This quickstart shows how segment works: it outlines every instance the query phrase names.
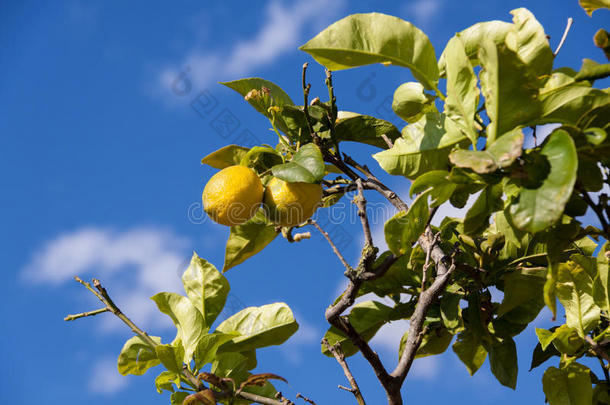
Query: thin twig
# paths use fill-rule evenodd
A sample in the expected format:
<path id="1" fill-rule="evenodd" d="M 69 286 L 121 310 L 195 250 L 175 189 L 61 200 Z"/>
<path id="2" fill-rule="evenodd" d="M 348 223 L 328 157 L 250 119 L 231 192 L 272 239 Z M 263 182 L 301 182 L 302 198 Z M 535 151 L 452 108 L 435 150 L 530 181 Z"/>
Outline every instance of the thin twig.
<path id="1" fill-rule="evenodd" d="M 109 312 L 109 309 L 106 307 L 100 309 L 87 312 L 85 312 L 77 314 L 69 315 L 64 318 L 64 321 L 72 321 L 81 318 L 90 316 L 94 316 L 105 312 Z"/>
<path id="2" fill-rule="evenodd" d="M 381 136 L 380 136 L 385 142 L 389 148 L 391 148 L 393 147 L 393 143 L 386 134 L 381 134 Z"/>
<path id="3" fill-rule="evenodd" d="M 302 86 L 304 102 L 303 108 L 306 121 L 308 129 L 316 145 L 319 145 L 320 141 L 319 137 L 315 133 L 312 128 L 311 119 L 309 112 L 308 105 L 309 105 L 308 100 L 309 93 L 310 91 L 311 85 L 306 83 L 306 72 L 308 65 L 306 61 L 302 67 Z"/>
<path id="4" fill-rule="evenodd" d="M 430 256 L 434 260 L 437 271 L 437 275 L 433 283 L 426 290 L 421 292 L 413 314 L 409 320 L 409 334 L 398 364 L 391 375 L 394 378 L 395 390 L 399 391 L 409 371 L 423 337 L 422 330 L 426 315 L 429 308 L 442 292 L 448 281 L 450 276 L 456 268 L 455 256 L 458 252 L 457 245 L 449 256 L 438 257 L 442 252 L 433 238 L 431 230 L 427 230 L 418 241 L 425 251 L 430 250 Z M 447 267 L 448 262 L 451 264 Z"/>
<path id="5" fill-rule="evenodd" d="M 330 237 L 326 231 L 324 231 L 316 221 L 312 219 L 309 219 L 309 223 L 313 225 L 323 236 L 328 242 L 336 255 L 344 266 L 346 268 L 347 272 L 351 272 L 353 270 L 349 264 L 347 262 L 336 246 L 332 241 Z"/>
<path id="6" fill-rule="evenodd" d="M 434 237 L 433 242 L 430 244 L 426 250 L 426 258 L 422 270 L 421 292 L 425 291 L 425 281 L 426 283 L 428 269 L 431 264 L 431 261 L 430 263 L 432 249 L 435 247 L 438 242 L 440 238 L 440 233 L 438 233 L 434 235 Z M 430 230 L 429 226 L 426 231 Z"/>
<path id="7" fill-rule="evenodd" d="M 103 287 L 98 279 L 93 279 L 93 287 L 87 282 L 76 276 L 75 280 L 84 286 L 98 298 L 105 306 L 106 312 L 111 312 L 127 325 L 136 334 L 150 346 L 154 349 L 159 343 L 155 342 L 150 336 L 131 321 L 119 308 L 113 301 L 104 287 Z M 246 400 L 264 405 L 284 405 L 283 403 L 270 398 L 246 392 L 241 392 L 237 395 Z M 186 365 L 183 365 L 182 373 L 191 386 L 200 391 L 206 389 L 205 385 L 190 371 Z"/>
<path id="8" fill-rule="evenodd" d="M 303 396 L 301 393 L 297 393 L 296 396 L 297 399 L 301 399 L 306 402 L 313 405 L 318 405 L 315 402 L 307 397 Z"/>
<path id="9" fill-rule="evenodd" d="M 345 357 L 341 348 L 339 344 L 331 345 L 325 337 L 322 341 L 323 345 L 331 352 L 337 361 L 341 366 L 350 384 L 352 389 L 350 390 L 355 397 L 359 405 L 365 405 L 365 402 L 358 385 L 345 360 Z"/>
<path id="10" fill-rule="evenodd" d="M 569 17 L 567 20 L 566 26 L 562 37 L 556 49 L 552 55 L 557 56 L 565 41 L 573 23 L 573 18 Z"/>
<path id="11" fill-rule="evenodd" d="M 609 364 L 610 362 L 610 356 L 604 351 L 602 347 L 589 336 L 585 336 L 585 340 L 590 344 L 592 349 L 598 357 L 600 357 L 607 361 Z"/>
<path id="12" fill-rule="evenodd" d="M 356 199 L 356 204 L 358 208 L 358 215 L 360 218 L 365 238 L 365 246 L 373 247 L 374 245 L 369 222 L 368 217 L 366 210 L 366 206 L 367 202 L 364 196 L 364 190 L 363 185 L 361 179 L 357 179 L 356 184 L 358 191 L 358 195 Z"/>

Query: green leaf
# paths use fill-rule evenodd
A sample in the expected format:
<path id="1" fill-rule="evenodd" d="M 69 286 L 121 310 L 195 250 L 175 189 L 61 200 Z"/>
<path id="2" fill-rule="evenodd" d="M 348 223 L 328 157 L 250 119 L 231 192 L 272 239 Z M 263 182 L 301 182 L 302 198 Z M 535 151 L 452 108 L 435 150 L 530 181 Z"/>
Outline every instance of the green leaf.
<path id="1" fill-rule="evenodd" d="M 516 159 L 522 155 L 523 149 L 524 136 L 521 130 L 518 129 L 504 135 L 497 139 L 492 143 L 488 145 L 487 151 L 493 158 L 499 168 L 506 168 L 513 164 Z"/>
<path id="2" fill-rule="evenodd" d="M 475 374 L 478 369 L 482 366 L 487 356 L 487 352 L 478 338 L 473 333 L 471 330 L 467 329 L 458 335 L 456 340 L 453 345 L 452 348 L 455 353 L 464 364 L 471 376 Z"/>
<path id="3" fill-rule="evenodd" d="M 402 175 L 410 179 L 414 179 L 428 171 L 437 170 L 446 170 L 449 164 L 448 156 L 453 146 L 467 139 L 462 133 L 447 132 L 444 127 L 444 116 L 440 114 L 430 113 L 423 116 L 418 122 L 406 126 L 403 130 L 403 137 L 396 140 L 392 148 L 372 155 L 384 170 L 390 174 Z"/>
<path id="4" fill-rule="evenodd" d="M 435 89 L 438 81 L 439 74 L 434 49 L 427 36 L 415 26 L 399 18 L 379 13 L 354 14 L 335 22 L 305 44 L 299 48 L 313 56 L 316 61 L 333 71 L 377 63 L 392 64 L 409 68 L 415 78 L 419 81 L 428 89 Z"/>
<path id="5" fill-rule="evenodd" d="M 543 287 L 546 279 L 537 276 L 527 275 L 520 272 L 516 271 L 503 276 L 504 288 L 504 297 L 497 311 L 497 316 L 501 317 L 516 310 L 528 308 L 531 306 L 538 309 L 532 314 L 534 318 L 544 305 L 543 296 Z M 524 323 L 529 323 L 534 319 L 523 319 Z"/>
<path id="6" fill-rule="evenodd" d="M 302 182 L 313 183 L 318 182 L 325 176 L 325 168 L 322 153 L 317 145 L 310 143 L 301 147 L 289 162 L 271 167 L 273 175 L 287 182 Z"/>
<path id="7" fill-rule="evenodd" d="M 600 308 L 595 304 L 592 294 L 592 280 L 590 276 L 584 268 L 573 261 L 559 264 L 557 283 L 557 297 L 564 307 L 566 314 L 566 324 L 571 327 L 575 328 L 580 336 L 584 338 L 586 334 L 597 326 L 600 318 Z"/>
<path id="8" fill-rule="evenodd" d="M 503 194 L 503 186 L 499 183 L 494 185 L 489 185 L 485 187 L 472 206 L 467 212 L 464 218 L 464 233 L 468 235 L 474 235 L 479 233 L 486 229 L 489 225 L 489 219 L 494 212 L 502 210 L 503 206 L 502 196 Z"/>
<path id="9" fill-rule="evenodd" d="M 429 194 L 431 199 L 430 207 L 434 207 L 439 206 L 449 199 L 457 187 L 458 185 L 448 180 L 449 172 L 445 170 L 435 170 L 423 174 L 413 181 L 409 190 L 409 194 L 411 197 L 415 194 L 421 193 L 427 190 L 430 190 Z"/>
<path id="10" fill-rule="evenodd" d="M 278 128 L 286 134 L 291 134 L 290 129 L 282 117 L 270 111 L 270 107 L 275 107 L 292 106 L 293 103 L 289 96 L 277 85 L 269 81 L 259 78 L 245 78 L 229 82 L 223 82 L 222 84 L 234 90 L 243 96 L 248 103 L 254 107 L 258 112 L 265 116 Z"/>
<path id="11" fill-rule="evenodd" d="M 464 327 L 462 317 L 462 312 L 460 305 L 461 295 L 445 292 L 441 298 L 440 305 L 440 311 L 443 324 L 451 334 L 455 335 L 463 331 Z"/>
<path id="12" fill-rule="evenodd" d="M 498 341 L 494 342 L 490 348 L 489 354 L 491 371 L 501 384 L 515 390 L 516 386 L 518 370 L 516 346 L 513 339 L 508 337 Z"/>
<path id="13" fill-rule="evenodd" d="M 454 336 L 444 327 L 440 327 L 428 331 L 423 337 L 420 345 L 416 353 L 415 358 L 421 358 L 433 355 L 437 355 L 446 351 L 450 344 Z M 406 332 L 401 339 L 399 347 L 398 355 L 399 359 L 404 351 L 404 347 L 408 338 L 408 332 Z"/>
<path id="14" fill-rule="evenodd" d="M 187 396 L 189 396 L 189 393 L 185 392 L 175 392 L 170 396 L 171 405 L 183 405 L 183 403 Z"/>
<path id="15" fill-rule="evenodd" d="M 238 385 L 249 376 L 247 365 L 248 360 L 244 354 L 233 352 L 221 353 L 215 358 L 211 368 L 211 373 L 223 378 L 233 378 Z"/>
<path id="16" fill-rule="evenodd" d="M 486 174 L 495 172 L 498 168 L 497 164 L 492 155 L 485 151 L 477 151 L 460 149 L 456 149 L 451 152 L 449 156 L 451 163 L 457 167 L 470 169 L 479 174 Z"/>
<path id="17" fill-rule="evenodd" d="M 530 11 L 524 8 L 520 8 L 510 11 L 513 16 L 514 27 L 508 35 L 506 39 L 506 43 L 513 46 L 521 60 L 533 70 L 535 75 L 539 77 L 550 74 L 553 64 L 554 58 L 553 51 L 551 50 L 547 36 L 543 28 Z"/>
<path id="18" fill-rule="evenodd" d="M 592 390 L 590 374 L 590 370 L 586 367 L 576 362 L 572 362 L 563 368 L 549 367 L 545 372 L 542 379 L 544 393 L 550 405 L 590 405 L 592 402 Z"/>
<path id="19" fill-rule="evenodd" d="M 609 9 L 610 7 L 610 1 L 608 0 L 579 0 L 579 4 L 585 11 L 589 16 L 592 16 L 593 12 L 599 9 L 603 9 L 604 8 Z"/>
<path id="20" fill-rule="evenodd" d="M 268 111 L 268 107 L 275 106 L 294 105 L 290 97 L 277 85 L 269 81 L 259 78 L 246 78 L 228 82 L 222 82 L 220 83 L 234 90 L 245 97 L 253 90 L 261 93 L 256 96 L 252 95 L 246 99 L 255 109 L 264 115 L 271 117 Z M 265 88 L 269 90 L 269 92 L 262 90 Z"/>
<path id="21" fill-rule="evenodd" d="M 209 328 L 204 325 L 204 320 L 202 314 L 192 303 L 188 298 L 175 293 L 163 292 L 155 295 L 151 298 L 157 305 L 158 309 L 163 313 L 167 314 L 171 318 L 177 329 L 177 338 L 181 340 L 184 348 L 184 363 L 190 363 L 198 342 L 201 337 L 206 333 Z"/>
<path id="22" fill-rule="evenodd" d="M 504 43 L 506 36 L 513 28 L 513 24 L 502 21 L 495 20 L 491 21 L 478 23 L 456 34 L 458 38 L 462 41 L 467 56 L 470 60 L 473 66 L 479 65 L 478 55 L 481 45 L 484 41 L 489 39 L 498 45 Z M 439 60 L 439 68 L 443 76 L 445 74 L 446 66 L 446 55 L 444 51 Z"/>
<path id="23" fill-rule="evenodd" d="M 529 124 L 561 123 L 575 125 L 579 120 L 579 118 L 589 111 L 610 103 L 610 94 L 604 91 L 598 89 L 592 88 L 588 82 L 575 82 L 574 78 L 562 71 L 555 71 L 540 92 L 540 100 L 542 107 L 542 111 L 540 116 L 535 118 Z"/>
<path id="24" fill-rule="evenodd" d="M 354 305 L 348 317 L 351 324 L 364 340 L 369 341 L 385 323 L 389 322 L 391 317 L 392 308 L 375 301 L 366 301 Z M 325 337 L 331 346 L 339 343 L 345 356 L 348 357 L 358 352 L 357 348 L 343 332 L 333 326 L 326 332 Z M 322 353 L 330 357 L 334 356 L 328 350 L 325 345 L 322 345 Z"/>
<path id="25" fill-rule="evenodd" d="M 538 188 L 522 188 L 517 198 L 512 201 L 509 207 L 509 214 L 511 222 L 518 228 L 533 233 L 539 232 L 553 224 L 560 218 L 572 192 L 576 180 L 578 160 L 575 145 L 569 134 L 563 130 L 557 130 L 550 135 L 540 153 L 550 166 L 550 170 Z"/>
<path id="26" fill-rule="evenodd" d="M 241 165 L 253 168 L 258 173 L 263 173 L 275 165 L 283 163 L 283 156 L 273 148 L 267 147 L 255 146 L 248 151 L 242 158 L 240 162 Z"/>
<path id="27" fill-rule="evenodd" d="M 392 142 L 401 136 L 400 131 L 390 122 L 370 116 L 340 111 L 338 119 L 335 128 L 335 136 L 338 141 L 350 141 L 368 144 L 384 149 L 388 148 L 387 143 L 383 140 L 382 135 L 386 135 Z"/>
<path id="28" fill-rule="evenodd" d="M 490 40 L 486 40 L 480 50 L 479 55 L 483 69 L 480 74 L 481 87 L 485 100 L 486 111 L 491 121 L 487 128 L 488 142 L 492 143 L 501 135 L 527 123 L 540 115 L 542 108 L 538 98 L 538 80 L 533 70 L 522 62 L 517 53 L 504 44 L 496 45 Z"/>
<path id="29" fill-rule="evenodd" d="M 499 168 L 507 168 L 522 154 L 524 137 L 521 129 L 516 129 L 504 135 L 489 145 L 486 151 L 478 151 L 459 149 L 453 150 L 449 156 L 451 162 L 457 167 L 470 169 L 479 174 L 486 174 L 495 172 Z"/>
<path id="30" fill-rule="evenodd" d="M 542 349 L 541 343 L 538 343 L 535 348 L 532 354 L 532 358 L 530 366 L 530 371 L 539 366 L 545 362 L 549 359 L 554 356 L 560 356 L 560 353 L 556 350 L 554 346 L 547 347 L 547 349 Z"/>
<path id="31" fill-rule="evenodd" d="M 389 249 L 396 255 L 408 255 L 413 245 L 424 231 L 429 217 L 429 213 L 428 198 L 429 192 L 424 192 L 417 197 L 407 212 L 399 212 L 385 223 L 384 228 L 385 238 Z"/>
<path id="32" fill-rule="evenodd" d="M 204 157 L 201 161 L 202 164 L 206 164 L 217 169 L 223 169 L 227 167 L 240 164 L 241 160 L 247 153 L 249 149 L 248 148 L 236 145 L 228 145 Z"/>
<path id="33" fill-rule="evenodd" d="M 229 284 L 225 277 L 211 263 L 201 258 L 194 252 L 189 266 L 182 275 L 182 280 L 186 294 L 192 303 L 202 314 L 205 327 L 209 329 L 224 307 L 230 288 Z"/>
<path id="34" fill-rule="evenodd" d="M 475 145 L 478 137 L 474 124 L 474 119 L 475 113 L 478 103 L 478 97 L 479 91 L 477 85 L 477 80 L 472 67 L 465 50 L 464 45 L 458 36 L 454 36 L 447 45 L 443 53 L 446 58 L 447 94 L 445 102 L 445 111 L 446 117 L 454 122 L 457 126 L 470 140 L 473 145 Z M 445 122 L 446 127 L 449 123 Z"/>
<path id="35" fill-rule="evenodd" d="M 163 389 L 171 392 L 175 392 L 174 385 L 180 388 L 181 376 L 179 373 L 168 371 L 163 371 L 156 377 L 155 381 L 155 385 L 158 393 L 162 393 Z"/>
<path id="36" fill-rule="evenodd" d="M 227 319 L 216 328 L 217 332 L 230 333 L 236 332 L 241 335 L 235 338 L 221 346 L 221 351 L 245 351 L 273 345 L 280 345 L 297 331 L 298 325 L 289 307 L 284 303 L 275 303 L 257 307 L 248 307 Z"/>
<path id="37" fill-rule="evenodd" d="M 602 309 L 605 311 L 610 311 L 610 252 L 610 243 L 606 242 L 601 248 L 597 257 L 597 276 L 594 278 L 593 287 L 595 303 Z"/>
<path id="38" fill-rule="evenodd" d="M 183 361 L 184 355 L 184 349 L 179 341 L 177 345 L 159 345 L 155 347 L 155 349 L 157 356 L 161 362 L 167 369 L 168 371 L 179 374 L 182 372 Z"/>
<path id="39" fill-rule="evenodd" d="M 216 331 L 213 333 L 204 335 L 199 341 L 195 353 L 195 364 L 197 369 L 201 368 L 205 365 L 213 361 L 220 346 L 238 336 L 238 333 L 223 333 Z"/>
<path id="40" fill-rule="evenodd" d="M 157 357 L 154 347 L 152 347 L 139 336 L 134 336 L 125 343 L 118 357 L 118 370 L 120 374 L 125 375 L 129 374 L 138 375 L 142 375 L 150 368 L 160 364 L 160 361 Z M 161 342 L 161 337 L 150 337 L 156 342 L 160 344 Z"/>
<path id="41" fill-rule="evenodd" d="M 263 210 L 261 209 L 249 220 L 243 224 L 231 227 L 230 234 L 226 245 L 225 256 L 223 273 L 241 263 L 263 250 L 266 246 L 274 240 L 277 235 L 274 224 L 269 221 L 266 217 Z"/>
<path id="42" fill-rule="evenodd" d="M 590 59 L 584 58 L 581 68 L 577 75 L 573 78 L 577 81 L 587 80 L 588 81 L 592 81 L 610 76 L 610 64 L 600 64 Z"/>

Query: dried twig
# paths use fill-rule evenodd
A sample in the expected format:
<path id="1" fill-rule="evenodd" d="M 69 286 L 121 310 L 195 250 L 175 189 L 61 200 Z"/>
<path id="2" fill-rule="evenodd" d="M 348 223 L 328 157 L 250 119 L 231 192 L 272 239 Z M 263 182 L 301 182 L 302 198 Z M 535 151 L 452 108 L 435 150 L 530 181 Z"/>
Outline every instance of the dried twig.
<path id="1" fill-rule="evenodd" d="M 136 334 L 152 348 L 160 345 L 152 339 L 146 332 L 141 329 L 126 316 L 112 300 L 107 292 L 98 279 L 93 279 L 93 287 L 90 283 L 83 281 L 80 277 L 75 277 L 75 280 L 84 286 L 98 298 L 105 306 L 105 311 L 96 310 L 102 312 L 111 312 L 127 325 Z M 283 403 L 273 399 L 246 392 L 241 392 L 237 395 L 246 400 L 264 405 L 284 405 Z M 207 389 L 203 383 L 184 365 L 182 374 L 191 386 L 199 391 Z M 224 393 L 215 393 L 220 398 Z"/>
<path id="2" fill-rule="evenodd" d="M 346 269 L 347 272 L 351 272 L 353 270 L 347 262 L 336 246 L 332 241 L 330 237 L 326 231 L 324 231 L 316 221 L 312 219 L 309 219 L 308 222 L 314 226 L 323 236 L 327 240 L 334 252 Z"/>
<path id="3" fill-rule="evenodd" d="M 346 362 L 345 357 L 343 353 L 339 344 L 331 345 L 325 337 L 322 341 L 323 345 L 331 352 L 337 361 L 341 366 L 343 370 L 345 375 L 350 383 L 351 389 L 340 386 L 339 387 L 343 389 L 350 391 L 355 397 L 359 405 L 365 405 L 365 402 L 357 383 Z"/>
<path id="4" fill-rule="evenodd" d="M 306 402 L 313 405 L 318 405 L 315 402 L 307 397 L 303 396 L 301 393 L 297 393 L 296 396 L 296 398 L 301 399 Z"/>
<path id="5" fill-rule="evenodd" d="M 557 56 L 565 41 L 573 23 L 573 18 L 569 17 L 567 20 L 566 26 L 564 32 L 560 41 L 556 49 L 552 55 Z"/>

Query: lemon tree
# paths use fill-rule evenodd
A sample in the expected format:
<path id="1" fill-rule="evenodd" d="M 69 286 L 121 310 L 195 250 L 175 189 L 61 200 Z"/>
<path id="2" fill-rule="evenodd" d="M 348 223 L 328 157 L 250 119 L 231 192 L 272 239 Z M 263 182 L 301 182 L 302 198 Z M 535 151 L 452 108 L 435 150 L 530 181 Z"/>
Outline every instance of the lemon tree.
<path id="1" fill-rule="evenodd" d="M 542 26 L 528 9 L 512 10 L 512 21 L 488 21 L 470 26 L 450 38 L 440 56 L 424 32 L 401 18 L 375 13 L 350 15 L 332 24 L 300 48 L 326 68 L 326 94 L 311 97 L 304 64 L 301 79 L 303 105 L 298 105 L 276 84 L 256 77 L 224 82 L 263 115 L 272 132 L 266 144 L 247 148 L 231 144 L 207 155 L 201 162 L 221 170 L 208 181 L 202 196 L 205 210 L 214 221 L 230 226 L 222 272 L 196 254 L 182 277 L 186 294 L 161 293 L 152 297 L 159 310 L 176 324 L 177 336 L 171 343 L 148 335 L 122 313 L 98 281 L 91 285 L 79 280 L 106 305 L 102 310 L 68 316 L 69 320 L 111 311 L 137 333 L 123 346 L 118 363 L 120 373 L 140 375 L 160 363 L 165 369 L 156 379 L 157 390 L 171 392 L 171 404 L 288 404 L 270 381 L 284 379 L 257 364 L 256 349 L 284 343 L 299 327 L 289 307 L 281 302 L 243 309 L 214 328 L 212 324 L 224 306 L 230 286 L 223 274 L 264 250 L 271 243 L 303 243 L 310 235 L 304 228 L 320 232 L 341 261 L 348 286 L 324 311 L 329 327 L 322 341 L 321 353 L 339 360 L 351 386 L 347 394 L 361 405 L 367 396 L 343 362 L 353 354 L 365 358 L 387 397 L 366 399 L 371 403 L 403 404 L 402 387 L 415 360 L 452 350 L 472 376 L 487 362 L 498 383 L 515 390 L 518 381 L 517 336 L 527 334 L 539 340 L 531 355 L 531 368 L 546 367 L 540 386 L 550 405 L 599 405 L 610 404 L 610 244 L 610 89 L 602 87 L 610 73 L 610 64 L 585 59 L 580 69 L 556 66 L 556 55 Z M 367 115 L 339 110 L 331 72 L 377 63 L 404 68 L 415 79 L 397 87 L 392 105 L 404 127 Z M 316 219 L 316 214 L 348 196 L 363 232 L 362 251 L 357 261 L 348 261 Z M 369 343 L 383 325 L 397 320 L 408 320 L 392 369 L 382 362 Z M 366 201 L 371 192 L 381 195 L 397 212 L 383 226 L 387 252 L 373 236 Z M 343 152 L 348 141 L 368 146 L 372 156 L 366 163 Z M 403 181 L 411 199 L 406 202 L 378 175 L 383 172 Z M 546 306 L 552 314 L 555 325 L 547 330 L 530 326 Z M 595 36 L 600 58 L 609 56 L 608 33 L 601 29 Z M 463 218 L 437 218 L 443 207 L 465 208 Z M 608 1 L 580 1 L 587 13 L 608 7 Z M 536 127 L 545 124 L 556 124 L 548 136 L 536 138 Z M 292 384 L 306 390 L 306 381 Z M 372 298 L 355 302 L 365 294 Z"/>

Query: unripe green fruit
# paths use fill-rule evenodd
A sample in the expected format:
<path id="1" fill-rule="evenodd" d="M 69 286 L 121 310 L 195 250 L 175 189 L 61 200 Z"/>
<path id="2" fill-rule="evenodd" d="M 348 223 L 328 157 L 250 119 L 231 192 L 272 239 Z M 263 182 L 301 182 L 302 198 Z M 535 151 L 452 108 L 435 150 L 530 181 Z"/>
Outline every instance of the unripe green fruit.
<path id="1" fill-rule="evenodd" d="M 392 108 L 397 115 L 403 119 L 408 121 L 412 117 L 418 115 L 430 101 L 428 96 L 424 92 L 424 86 L 417 82 L 406 82 L 398 87 L 395 92 L 393 98 Z"/>

